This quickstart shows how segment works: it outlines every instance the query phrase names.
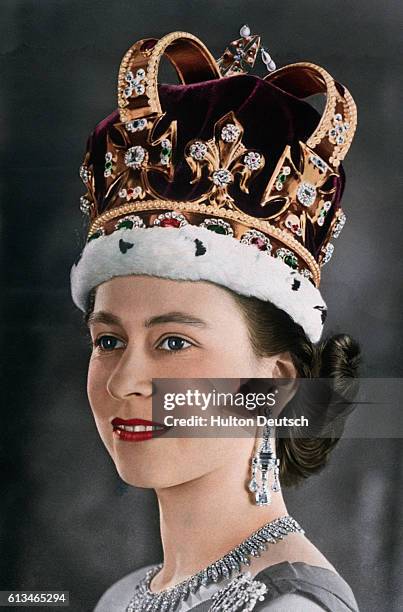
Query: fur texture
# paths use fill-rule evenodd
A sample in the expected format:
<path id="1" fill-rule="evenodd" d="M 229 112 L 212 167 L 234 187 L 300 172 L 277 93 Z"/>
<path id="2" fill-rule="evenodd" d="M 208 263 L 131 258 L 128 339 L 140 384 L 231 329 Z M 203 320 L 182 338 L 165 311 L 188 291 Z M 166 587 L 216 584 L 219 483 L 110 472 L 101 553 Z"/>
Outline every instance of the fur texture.
<path id="1" fill-rule="evenodd" d="M 244 296 L 253 296 L 265 301 L 270 301 L 276 306 L 286 311 L 303 329 L 312 342 L 318 342 L 322 332 L 326 306 L 318 289 L 308 280 L 279 259 L 273 257 L 251 245 L 246 245 L 229 236 L 221 235 L 202 227 L 187 225 L 181 228 L 140 228 L 115 230 L 112 234 L 94 239 L 87 243 L 78 262 L 71 268 L 71 288 L 72 298 L 77 307 L 85 313 L 89 293 L 91 289 L 116 276 L 137 275 L 150 275 L 174 280 L 209 281 L 228 288 Z"/>

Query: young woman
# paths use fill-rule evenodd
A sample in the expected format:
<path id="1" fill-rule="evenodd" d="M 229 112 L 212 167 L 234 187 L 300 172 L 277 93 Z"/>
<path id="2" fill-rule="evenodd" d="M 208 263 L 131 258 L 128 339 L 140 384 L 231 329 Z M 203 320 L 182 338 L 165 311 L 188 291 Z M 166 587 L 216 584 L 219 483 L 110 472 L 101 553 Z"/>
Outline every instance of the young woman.
<path id="1" fill-rule="evenodd" d="M 245 379 L 264 383 L 270 379 L 331 378 L 340 393 L 356 375 L 360 349 L 350 336 L 340 335 L 320 341 L 327 308 L 318 290 L 321 266 L 331 257 L 330 239 L 338 236 L 345 218 L 339 205 L 345 177 L 339 165 L 350 145 L 355 127 L 355 106 L 347 90 L 322 69 L 311 64 L 295 64 L 271 73 L 266 80 L 243 75 L 241 59 L 257 52 L 258 40 L 245 31 L 217 64 L 200 40 L 183 32 L 137 42 L 123 58 L 119 78 L 119 110 L 98 125 L 89 140 L 81 175 L 88 189 L 81 206 L 90 218 L 87 242 L 71 273 L 73 301 L 85 314 L 93 345 L 88 374 L 88 396 L 98 430 L 122 480 L 133 486 L 154 488 L 158 497 L 164 558 L 162 564 L 137 569 L 107 590 L 96 606 L 96 612 L 163 610 L 311 610 L 358 611 L 353 592 L 334 567 L 306 537 L 302 528 L 287 512 L 280 486 L 293 484 L 322 468 L 338 438 L 334 435 L 307 438 L 294 432 L 287 437 L 276 437 L 273 429 L 256 427 L 254 436 L 228 437 L 167 436 L 168 430 L 152 420 L 153 379 Z M 164 53 L 173 62 L 184 85 L 157 86 L 158 65 Z M 328 102 L 322 119 L 302 99 L 315 93 L 326 93 Z M 323 418 L 327 406 L 322 406 L 310 415 Z"/>

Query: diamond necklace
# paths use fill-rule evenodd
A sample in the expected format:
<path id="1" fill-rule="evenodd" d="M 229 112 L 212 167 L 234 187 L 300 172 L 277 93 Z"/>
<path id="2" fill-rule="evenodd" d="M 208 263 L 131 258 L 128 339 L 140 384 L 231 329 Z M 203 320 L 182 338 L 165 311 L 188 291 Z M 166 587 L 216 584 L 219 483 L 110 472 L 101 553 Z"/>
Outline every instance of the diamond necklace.
<path id="1" fill-rule="evenodd" d="M 229 577 L 234 571 L 239 572 L 242 565 L 250 566 L 250 556 L 259 557 L 262 551 L 267 549 L 267 543 L 276 543 L 290 533 L 296 532 L 304 534 L 304 530 L 300 526 L 291 516 L 286 515 L 264 525 L 249 536 L 225 555 L 190 577 L 174 586 L 159 592 L 154 593 L 150 589 L 151 580 L 163 567 L 162 563 L 150 568 L 135 588 L 134 594 L 127 607 L 126 612 L 174 612 L 181 602 L 186 600 L 190 594 L 199 590 L 200 586 L 206 586 L 211 583 L 216 583 Z"/>

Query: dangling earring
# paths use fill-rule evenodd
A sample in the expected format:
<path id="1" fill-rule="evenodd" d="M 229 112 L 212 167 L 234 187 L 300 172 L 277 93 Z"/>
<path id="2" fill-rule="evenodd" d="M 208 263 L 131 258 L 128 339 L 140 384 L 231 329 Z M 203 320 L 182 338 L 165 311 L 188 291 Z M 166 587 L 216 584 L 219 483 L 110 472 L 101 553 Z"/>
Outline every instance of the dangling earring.
<path id="1" fill-rule="evenodd" d="M 279 466 L 280 462 L 272 448 L 270 443 L 271 431 L 271 427 L 266 423 L 263 430 L 263 441 L 259 449 L 253 457 L 251 466 L 252 476 L 249 486 L 249 490 L 255 494 L 255 499 L 256 505 L 261 506 L 268 505 L 272 502 L 268 479 L 269 473 L 273 471 L 274 479 L 271 490 L 277 493 L 280 489 L 279 474 Z M 271 418 L 271 412 L 269 408 L 266 414 L 267 418 Z M 257 471 L 260 471 L 260 486 L 257 478 Z"/>

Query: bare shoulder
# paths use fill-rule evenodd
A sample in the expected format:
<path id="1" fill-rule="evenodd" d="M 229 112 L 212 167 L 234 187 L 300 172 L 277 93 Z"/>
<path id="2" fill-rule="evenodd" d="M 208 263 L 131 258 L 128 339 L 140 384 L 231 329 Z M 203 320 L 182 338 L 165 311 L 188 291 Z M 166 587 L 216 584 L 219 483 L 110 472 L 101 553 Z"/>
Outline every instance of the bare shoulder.
<path id="1" fill-rule="evenodd" d="M 120 612 L 126 608 L 133 594 L 135 586 L 145 575 L 148 569 L 154 566 L 148 565 L 134 571 L 118 580 L 105 591 L 94 608 L 94 612 Z"/>
<path id="2" fill-rule="evenodd" d="M 267 550 L 262 552 L 261 556 L 254 559 L 251 564 L 250 571 L 255 575 L 262 570 L 272 565 L 284 562 L 294 563 L 301 562 L 311 565 L 321 567 L 332 571 L 337 574 L 339 573 L 330 562 L 319 550 L 305 535 L 298 533 L 292 533 L 282 540 L 272 545 L 268 545 Z"/>

